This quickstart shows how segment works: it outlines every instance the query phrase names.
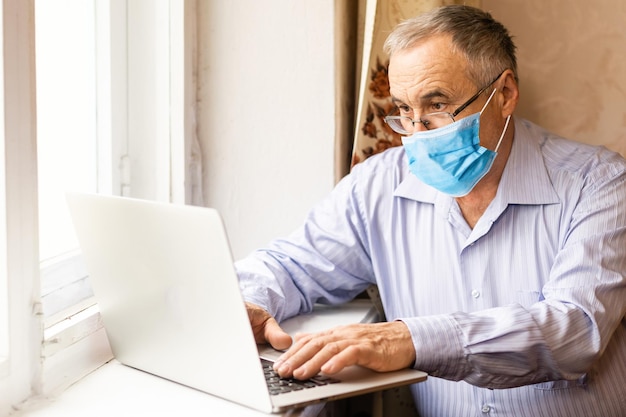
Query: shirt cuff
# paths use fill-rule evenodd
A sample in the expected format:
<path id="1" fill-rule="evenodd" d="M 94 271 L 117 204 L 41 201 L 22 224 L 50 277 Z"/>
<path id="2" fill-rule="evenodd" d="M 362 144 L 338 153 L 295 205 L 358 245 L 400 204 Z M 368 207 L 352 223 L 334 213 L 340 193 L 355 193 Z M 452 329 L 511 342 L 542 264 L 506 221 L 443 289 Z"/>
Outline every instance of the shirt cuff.
<path id="1" fill-rule="evenodd" d="M 432 376 L 442 377 L 447 379 L 458 380 L 462 379 L 467 369 L 467 359 L 464 351 L 461 332 L 453 318 L 448 315 L 429 316 L 397 319 L 404 322 L 409 329 L 415 349 L 416 357 L 414 368 L 421 370 Z"/>

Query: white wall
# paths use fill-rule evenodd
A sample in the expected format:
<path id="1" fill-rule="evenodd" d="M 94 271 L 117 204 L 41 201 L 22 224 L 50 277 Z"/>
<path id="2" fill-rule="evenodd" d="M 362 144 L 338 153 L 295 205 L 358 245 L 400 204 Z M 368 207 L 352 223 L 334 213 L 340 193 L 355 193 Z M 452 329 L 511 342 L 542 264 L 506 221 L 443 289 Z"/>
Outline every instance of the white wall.
<path id="1" fill-rule="evenodd" d="M 333 20 L 334 1 L 330 0 L 268 0 L 260 1 L 238 0 L 200 0 L 198 4 L 199 59 L 198 88 L 198 135 L 201 142 L 204 166 L 203 187 L 205 204 L 220 209 L 224 218 L 235 257 L 239 258 L 272 239 L 287 234 L 300 224 L 309 209 L 333 188 L 334 105 Z"/>

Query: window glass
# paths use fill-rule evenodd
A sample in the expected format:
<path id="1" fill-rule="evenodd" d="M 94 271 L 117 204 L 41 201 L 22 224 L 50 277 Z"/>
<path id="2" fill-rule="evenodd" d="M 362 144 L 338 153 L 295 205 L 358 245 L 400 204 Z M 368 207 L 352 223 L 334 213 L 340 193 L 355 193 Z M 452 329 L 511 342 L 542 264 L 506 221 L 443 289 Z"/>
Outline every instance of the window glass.
<path id="1" fill-rule="evenodd" d="M 92 295 L 77 248 L 77 242 L 66 205 L 65 191 L 97 192 L 98 174 L 96 106 L 96 72 L 95 5 L 94 1 L 76 0 L 36 0 L 35 5 L 37 101 L 38 170 L 40 249 L 42 273 L 42 291 L 44 314 L 49 316 Z"/>

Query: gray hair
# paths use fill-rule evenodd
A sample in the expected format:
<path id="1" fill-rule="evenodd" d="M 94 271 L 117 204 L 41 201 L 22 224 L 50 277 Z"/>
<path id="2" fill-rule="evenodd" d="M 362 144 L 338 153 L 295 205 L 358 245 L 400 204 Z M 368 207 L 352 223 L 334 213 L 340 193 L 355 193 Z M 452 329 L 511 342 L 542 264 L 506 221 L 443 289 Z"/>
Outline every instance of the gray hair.
<path id="1" fill-rule="evenodd" d="M 437 35 L 451 35 L 453 48 L 468 60 L 469 78 L 475 82 L 477 86 L 486 85 L 506 69 L 511 69 L 514 73 L 517 81 L 517 66 L 515 53 L 516 47 L 507 29 L 487 12 L 473 7 L 461 5 L 451 5 L 438 8 L 400 23 L 391 33 L 385 41 L 384 50 L 389 56 L 398 51 L 413 47 L 420 42 Z"/>

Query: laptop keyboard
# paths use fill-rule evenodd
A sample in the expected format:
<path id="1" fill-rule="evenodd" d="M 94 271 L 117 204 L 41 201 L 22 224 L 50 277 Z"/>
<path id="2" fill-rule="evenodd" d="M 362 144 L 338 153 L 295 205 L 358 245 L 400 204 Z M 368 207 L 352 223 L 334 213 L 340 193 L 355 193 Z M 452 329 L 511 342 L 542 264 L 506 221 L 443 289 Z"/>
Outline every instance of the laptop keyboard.
<path id="1" fill-rule="evenodd" d="M 299 390 L 307 389 L 330 384 L 340 382 L 339 380 L 331 377 L 319 374 L 307 380 L 300 380 L 292 378 L 282 378 L 274 371 L 272 362 L 264 359 L 261 359 L 268 389 L 271 395 L 276 395 Z"/>

